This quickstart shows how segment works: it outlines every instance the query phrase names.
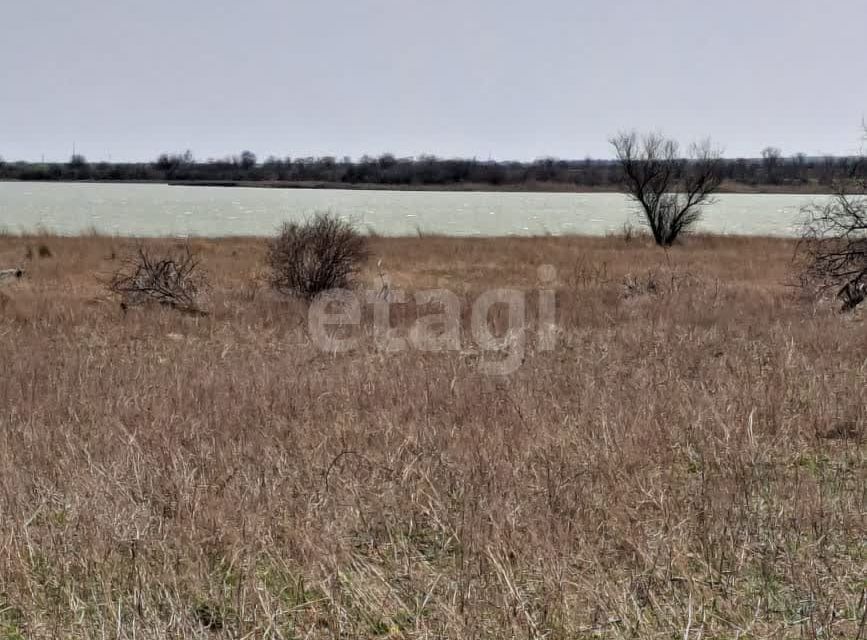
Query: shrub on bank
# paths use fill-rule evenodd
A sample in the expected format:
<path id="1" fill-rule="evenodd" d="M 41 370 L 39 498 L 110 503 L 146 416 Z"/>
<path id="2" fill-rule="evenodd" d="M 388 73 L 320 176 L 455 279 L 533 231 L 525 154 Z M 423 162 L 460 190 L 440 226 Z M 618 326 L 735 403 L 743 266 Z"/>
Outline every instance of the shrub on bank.
<path id="1" fill-rule="evenodd" d="M 269 244 L 267 261 L 270 269 L 270 283 L 274 289 L 284 294 L 311 300 L 321 293 L 332 289 L 349 287 L 369 254 L 366 238 L 349 222 L 327 213 L 318 213 L 312 218 L 303 222 L 286 222 L 279 233 Z"/>

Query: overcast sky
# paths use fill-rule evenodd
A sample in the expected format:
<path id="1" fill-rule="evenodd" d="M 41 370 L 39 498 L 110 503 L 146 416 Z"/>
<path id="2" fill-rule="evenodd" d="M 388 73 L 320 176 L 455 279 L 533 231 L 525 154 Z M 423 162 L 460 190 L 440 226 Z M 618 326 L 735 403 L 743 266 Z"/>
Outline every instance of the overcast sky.
<path id="1" fill-rule="evenodd" d="M 705 2 L 695 0 L 301 0 L 0 0 L 0 154 L 7 159 L 67 159 L 74 145 L 90 160 L 150 160 L 164 151 L 191 149 L 200 160 L 252 149 L 260 156 L 428 154 L 504 159 L 610 157 L 608 138 L 622 128 L 658 129 L 685 142 L 710 135 L 731 156 L 757 156 L 765 145 L 779 146 L 785 154 L 855 153 L 861 145 L 861 122 L 867 112 L 867 2 L 863 0 L 736 0 Z"/>

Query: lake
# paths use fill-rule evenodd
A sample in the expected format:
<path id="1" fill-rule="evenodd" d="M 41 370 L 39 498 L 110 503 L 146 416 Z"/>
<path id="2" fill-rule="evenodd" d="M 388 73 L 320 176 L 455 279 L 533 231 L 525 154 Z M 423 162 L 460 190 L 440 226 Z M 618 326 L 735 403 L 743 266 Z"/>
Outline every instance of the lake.
<path id="1" fill-rule="evenodd" d="M 301 219 L 323 209 L 354 220 L 360 227 L 385 235 L 410 235 L 422 232 L 461 236 L 482 235 L 603 234 L 621 229 L 626 221 L 639 222 L 635 208 L 622 194 L 325 190 L 171 186 L 160 184 L 121 184 L 0 182 L 0 229 L 16 233 L 43 230 L 68 236 L 93 231 L 126 236 L 223 236 L 272 234 L 284 220 Z M 785 236 L 794 235 L 802 206 L 828 196 L 788 195 L 723 194 L 708 208 L 700 229 L 714 233 Z"/>

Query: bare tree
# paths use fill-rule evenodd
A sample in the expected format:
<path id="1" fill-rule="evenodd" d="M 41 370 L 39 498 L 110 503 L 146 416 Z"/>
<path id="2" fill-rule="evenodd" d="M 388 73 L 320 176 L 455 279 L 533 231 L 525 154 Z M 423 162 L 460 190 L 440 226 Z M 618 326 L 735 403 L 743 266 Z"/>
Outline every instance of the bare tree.
<path id="1" fill-rule="evenodd" d="M 67 165 L 71 168 L 81 168 L 87 166 L 88 163 L 84 155 L 73 153 Z"/>
<path id="2" fill-rule="evenodd" d="M 809 206 L 804 210 L 807 215 L 802 227 L 800 250 L 806 258 L 804 283 L 820 292 L 835 291 L 844 311 L 853 310 L 867 297 L 867 199 L 863 185 L 848 184 L 829 202 Z M 861 193 L 851 193 L 857 187 Z"/>
<path id="3" fill-rule="evenodd" d="M 242 152 L 240 159 L 240 164 L 243 170 L 249 170 L 255 167 L 257 163 L 257 158 L 255 154 L 250 151 L 246 150 Z"/>
<path id="4" fill-rule="evenodd" d="M 778 181 L 777 170 L 783 152 L 777 147 L 769 146 L 762 150 L 762 156 L 767 175 L 767 180 L 772 183 L 776 183 Z"/>
<path id="5" fill-rule="evenodd" d="M 866 159 L 864 155 L 851 165 L 847 176 L 837 183 L 837 193 L 830 201 L 809 205 L 802 210 L 806 217 L 801 228 L 799 252 L 805 259 L 802 283 L 820 293 L 835 291 L 842 304 L 841 311 L 851 311 L 867 298 L 867 180 L 863 176 L 863 169 Z M 867 140 L 867 124 L 864 124 L 865 138 Z"/>
<path id="6" fill-rule="evenodd" d="M 807 183 L 807 157 L 805 153 L 799 152 L 792 156 L 793 170 L 794 178 L 804 183 Z"/>
<path id="7" fill-rule="evenodd" d="M 640 205 L 657 244 L 663 246 L 671 246 L 680 234 L 687 231 L 699 221 L 703 206 L 714 203 L 713 196 L 722 182 L 720 152 L 714 148 L 709 140 L 692 144 L 687 158 L 680 157 L 678 142 L 656 134 L 640 136 L 634 132 L 620 133 L 611 139 L 623 172 L 626 194 Z"/>

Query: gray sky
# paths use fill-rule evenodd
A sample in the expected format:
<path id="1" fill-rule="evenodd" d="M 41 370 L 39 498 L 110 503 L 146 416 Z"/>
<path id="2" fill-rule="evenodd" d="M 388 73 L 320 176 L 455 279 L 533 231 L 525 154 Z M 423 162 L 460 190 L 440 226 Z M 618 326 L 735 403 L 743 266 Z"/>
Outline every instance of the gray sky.
<path id="1" fill-rule="evenodd" d="M 710 135 L 729 156 L 757 156 L 765 145 L 777 145 L 786 153 L 854 153 L 861 147 L 861 121 L 867 111 L 867 1 L 855 0 L 730 0 L 721 3 L 696 0 L 318 0 L 0 0 L 0 154 L 8 159 L 68 159 L 73 144 L 91 160 L 149 160 L 163 152 L 190 149 L 201 159 L 252 150 L 260 156 L 352 155 L 384 153 L 528 159 L 549 155 L 569 158 L 610 157 L 609 136 L 623 128 L 658 129 L 685 142 Z"/>

